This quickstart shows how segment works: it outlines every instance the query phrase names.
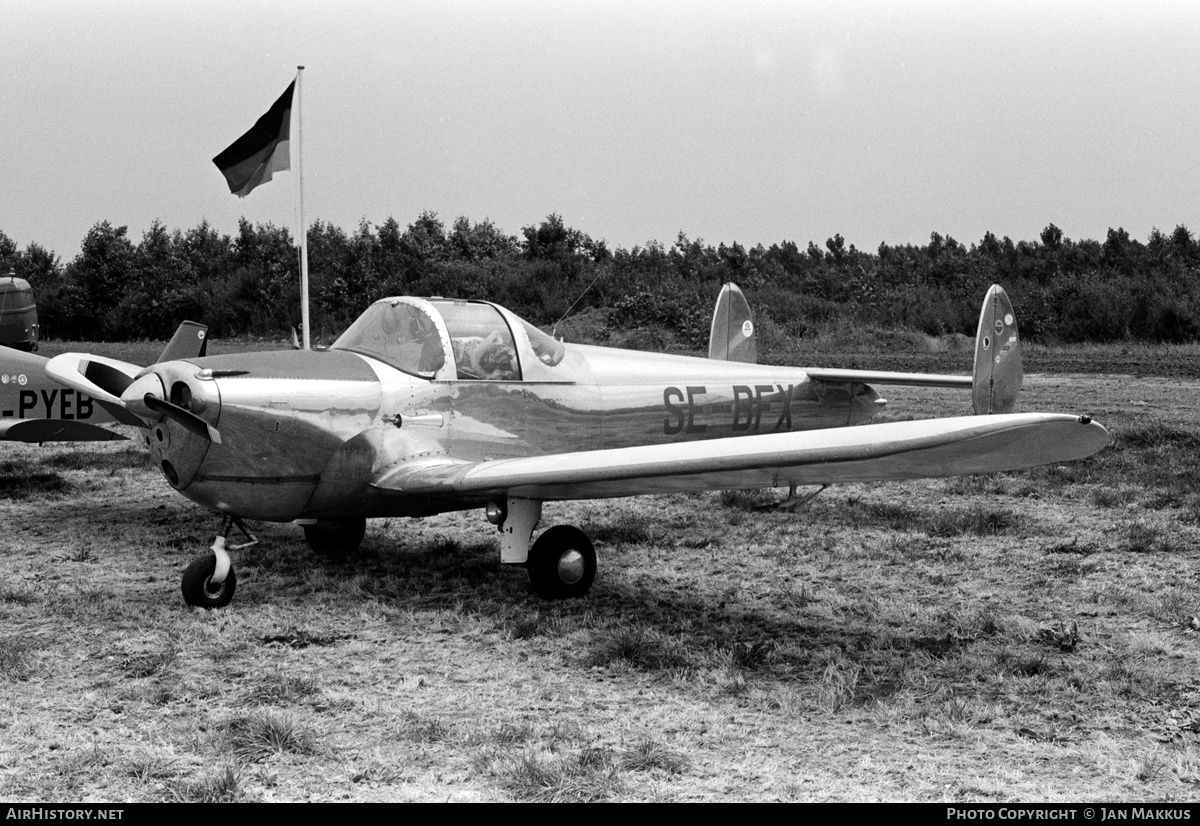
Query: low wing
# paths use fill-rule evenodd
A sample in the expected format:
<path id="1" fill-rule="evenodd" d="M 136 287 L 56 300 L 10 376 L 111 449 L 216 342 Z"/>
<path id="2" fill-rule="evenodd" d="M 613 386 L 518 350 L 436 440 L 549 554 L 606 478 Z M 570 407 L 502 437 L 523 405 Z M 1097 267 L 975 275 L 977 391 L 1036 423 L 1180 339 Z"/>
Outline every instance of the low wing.
<path id="1" fill-rule="evenodd" d="M 125 436 L 100 426 L 84 422 L 55 419 L 11 419 L 0 421 L 0 440 L 39 443 L 57 441 L 96 441 L 125 440 Z"/>
<path id="2" fill-rule="evenodd" d="M 656 493 L 914 479 L 1016 470 L 1088 457 L 1110 443 L 1108 432 L 1090 419 L 1058 414 L 1011 414 L 926 420 L 731 438 L 689 443 L 612 449 L 470 463 L 443 459 L 421 466 L 406 465 L 381 475 L 373 484 L 378 490 L 432 498 L 473 499 L 502 494 L 549 500 L 600 498 Z"/>

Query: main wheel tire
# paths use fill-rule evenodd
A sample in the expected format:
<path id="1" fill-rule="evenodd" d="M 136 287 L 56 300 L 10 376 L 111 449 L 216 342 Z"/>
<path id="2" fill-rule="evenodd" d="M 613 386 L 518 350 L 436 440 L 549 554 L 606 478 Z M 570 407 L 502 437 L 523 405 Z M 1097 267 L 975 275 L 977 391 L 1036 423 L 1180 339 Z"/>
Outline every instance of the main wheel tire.
<path id="1" fill-rule="evenodd" d="M 182 576 L 181 589 L 184 600 L 188 605 L 210 609 L 225 607 L 231 602 L 236 588 L 236 574 L 231 566 L 223 583 L 213 585 L 211 579 L 216 567 L 215 555 L 209 554 L 197 558 L 190 563 Z"/>
<path id="2" fill-rule="evenodd" d="M 581 597 L 591 588 L 597 569 L 597 557 L 591 542 L 585 534 L 575 527 L 563 525 L 550 528 L 537 539 L 530 550 L 527 564 L 531 585 L 537 594 L 546 599 L 564 599 Z"/>
<path id="3" fill-rule="evenodd" d="M 314 552 L 331 557 L 339 561 L 345 561 L 360 545 L 365 535 L 366 518 L 342 520 L 318 520 L 315 524 L 303 526 L 306 540 Z"/>

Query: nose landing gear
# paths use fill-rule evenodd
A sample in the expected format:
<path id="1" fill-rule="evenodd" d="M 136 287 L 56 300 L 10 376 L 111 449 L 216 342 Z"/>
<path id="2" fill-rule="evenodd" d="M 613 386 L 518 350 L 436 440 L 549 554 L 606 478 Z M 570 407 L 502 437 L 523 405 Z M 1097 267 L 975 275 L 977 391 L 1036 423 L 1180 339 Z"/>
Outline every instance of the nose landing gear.
<path id="1" fill-rule="evenodd" d="M 257 544 L 258 540 L 237 517 L 227 515 L 223 517 L 221 529 L 211 548 L 211 553 L 196 558 L 186 569 L 181 579 L 181 589 L 184 600 L 190 606 L 212 609 L 226 606 L 232 600 L 236 586 L 236 576 L 227 551 L 244 549 Z M 227 545 L 227 535 L 235 525 L 249 541 L 235 545 Z"/>

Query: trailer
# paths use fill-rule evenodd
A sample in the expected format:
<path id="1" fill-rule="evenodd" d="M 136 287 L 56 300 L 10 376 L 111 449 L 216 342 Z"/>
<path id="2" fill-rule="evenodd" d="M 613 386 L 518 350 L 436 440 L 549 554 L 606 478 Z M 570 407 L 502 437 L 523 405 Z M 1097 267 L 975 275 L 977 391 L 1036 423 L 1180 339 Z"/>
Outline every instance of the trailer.
<path id="1" fill-rule="evenodd" d="M 33 292 L 28 282 L 10 273 L 8 277 L 0 277 L 0 345 L 11 347 L 26 351 L 37 351 L 38 345 L 39 325 L 36 304 L 33 297 Z"/>

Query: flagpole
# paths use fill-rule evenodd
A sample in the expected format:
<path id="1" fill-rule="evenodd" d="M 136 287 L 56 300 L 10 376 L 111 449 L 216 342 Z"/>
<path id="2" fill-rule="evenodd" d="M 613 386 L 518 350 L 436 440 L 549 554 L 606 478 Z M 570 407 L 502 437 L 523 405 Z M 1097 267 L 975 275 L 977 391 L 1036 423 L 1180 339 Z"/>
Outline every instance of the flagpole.
<path id="1" fill-rule="evenodd" d="M 302 344 L 304 350 L 310 350 L 310 329 L 309 316 L 307 235 L 304 212 L 302 113 L 302 74 L 305 66 L 299 64 L 296 85 L 297 111 L 297 151 L 298 161 L 297 166 L 299 191 L 300 229 L 301 306 Z"/>

